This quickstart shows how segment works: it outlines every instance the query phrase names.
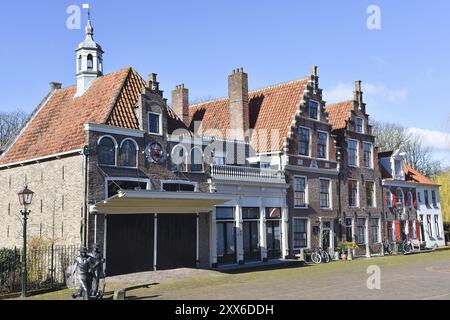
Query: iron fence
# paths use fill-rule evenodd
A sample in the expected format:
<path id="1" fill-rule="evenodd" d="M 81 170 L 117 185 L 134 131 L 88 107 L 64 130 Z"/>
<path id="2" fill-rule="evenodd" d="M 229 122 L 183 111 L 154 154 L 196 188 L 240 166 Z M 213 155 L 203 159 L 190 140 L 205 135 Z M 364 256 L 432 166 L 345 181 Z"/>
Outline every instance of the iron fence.
<path id="1" fill-rule="evenodd" d="M 79 250 L 79 246 L 54 246 L 34 248 L 27 249 L 27 268 L 28 274 L 27 291 L 35 291 L 60 288 L 67 285 L 67 270 L 74 262 Z M 20 292 L 21 285 L 22 251 L 19 247 L 12 249 L 4 249 L 0 250 L 0 296 L 14 294 Z"/>

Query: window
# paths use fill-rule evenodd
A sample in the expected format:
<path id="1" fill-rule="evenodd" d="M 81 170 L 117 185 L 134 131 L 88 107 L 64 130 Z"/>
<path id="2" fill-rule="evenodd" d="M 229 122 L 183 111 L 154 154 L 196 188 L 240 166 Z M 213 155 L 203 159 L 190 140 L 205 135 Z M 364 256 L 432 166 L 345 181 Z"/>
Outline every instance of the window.
<path id="1" fill-rule="evenodd" d="M 315 101 L 310 101 L 309 104 L 309 117 L 312 119 L 318 120 L 318 117 L 319 103 Z"/>
<path id="2" fill-rule="evenodd" d="M 366 244 L 366 238 L 365 240 L 366 234 L 365 236 L 366 230 L 366 219 L 364 218 L 358 218 L 357 221 L 357 244 L 359 245 Z"/>
<path id="3" fill-rule="evenodd" d="M 276 219 L 280 219 L 282 218 L 281 209 L 279 208 L 266 208 L 266 219 L 271 220 Z"/>
<path id="4" fill-rule="evenodd" d="M 433 207 L 435 207 L 436 209 L 437 205 L 436 193 L 434 190 L 431 192 L 432 196 L 432 201 Z"/>
<path id="5" fill-rule="evenodd" d="M 404 194 L 402 189 L 398 188 L 396 191 L 395 198 L 395 205 L 401 203 L 401 204 L 403 208 L 405 204 Z"/>
<path id="6" fill-rule="evenodd" d="M 429 206 L 429 194 L 428 190 L 425 190 L 424 192 L 425 198 L 425 202 L 426 206 Z"/>
<path id="7" fill-rule="evenodd" d="M 305 156 L 309 156 L 310 154 L 310 132 L 311 132 L 309 128 L 301 127 L 299 129 L 299 154 Z"/>
<path id="8" fill-rule="evenodd" d="M 389 208 L 392 208 L 393 204 L 392 202 L 393 198 L 393 195 L 391 191 L 389 189 L 386 194 L 386 201 Z"/>
<path id="9" fill-rule="evenodd" d="M 320 132 L 319 130 L 318 134 L 317 147 L 317 158 L 322 159 L 327 159 L 328 134 L 324 132 Z"/>
<path id="10" fill-rule="evenodd" d="M 82 69 L 82 58 L 81 54 L 78 58 L 78 71 L 81 71 Z"/>
<path id="11" fill-rule="evenodd" d="M 364 150 L 364 166 L 367 168 L 372 168 L 373 166 L 372 148 L 372 144 L 371 143 L 367 143 L 365 142 L 363 146 Z"/>
<path id="12" fill-rule="evenodd" d="M 185 159 L 186 151 L 184 147 L 180 146 L 176 146 L 172 151 L 171 159 L 173 167 L 173 171 L 180 172 L 184 172 L 186 169 L 186 163 Z"/>
<path id="13" fill-rule="evenodd" d="M 395 175 L 397 175 L 398 176 L 403 174 L 403 170 L 402 161 L 400 160 L 396 160 L 394 161 L 395 163 Z"/>
<path id="14" fill-rule="evenodd" d="M 226 153 L 220 152 L 215 151 L 213 157 L 213 164 L 216 165 L 226 165 L 227 159 Z"/>
<path id="15" fill-rule="evenodd" d="M 244 220 L 259 220 L 260 218 L 260 208 L 255 207 L 253 208 L 242 208 L 242 216 Z"/>
<path id="16" fill-rule="evenodd" d="M 216 208 L 217 230 L 217 245 L 218 263 L 231 263 L 236 261 L 236 231 L 234 219 L 235 219 L 235 215 L 234 208 Z"/>
<path id="17" fill-rule="evenodd" d="M 108 137 L 102 137 L 98 144 L 98 163 L 101 165 L 116 165 L 116 144 L 114 140 L 112 138 Z"/>
<path id="18" fill-rule="evenodd" d="M 359 117 L 357 117 L 355 121 L 356 123 L 356 132 L 359 133 L 364 133 L 363 125 L 364 123 L 363 119 Z"/>
<path id="19" fill-rule="evenodd" d="M 349 165 L 352 166 L 358 166 L 358 142 L 355 140 L 350 139 L 348 143 L 348 147 Z"/>
<path id="20" fill-rule="evenodd" d="M 368 208 L 372 208 L 376 207 L 375 202 L 375 186 L 374 182 L 366 182 L 366 205 Z"/>
<path id="21" fill-rule="evenodd" d="M 379 219 L 375 218 L 373 218 L 372 220 L 371 218 L 370 230 L 371 242 L 374 243 L 378 243 L 379 241 Z"/>
<path id="22" fill-rule="evenodd" d="M 388 241 L 395 241 L 393 231 L 392 233 L 392 229 L 393 227 L 392 222 L 388 221 L 390 222 L 387 222 L 387 226 L 386 235 Z"/>
<path id="23" fill-rule="evenodd" d="M 358 183 L 357 181 L 349 180 L 348 182 L 348 186 L 349 206 L 352 207 L 358 207 Z"/>
<path id="24" fill-rule="evenodd" d="M 345 221 L 345 229 L 346 241 L 349 242 L 353 242 L 353 219 L 351 218 L 346 218 Z"/>
<path id="25" fill-rule="evenodd" d="M 189 183 L 168 182 L 167 182 L 163 182 L 162 185 L 162 187 L 163 191 L 170 192 L 194 192 L 196 191 L 196 187 L 195 184 Z"/>
<path id="26" fill-rule="evenodd" d="M 108 198 L 110 198 L 118 194 L 119 191 L 124 190 L 146 190 L 148 187 L 149 182 L 147 181 L 141 181 L 113 180 L 109 180 L 107 181 L 108 185 L 108 190 L 107 194 Z"/>
<path id="27" fill-rule="evenodd" d="M 305 219 L 294 218 L 293 221 L 293 228 L 294 248 L 295 250 L 307 248 L 308 246 L 308 221 L 309 220 Z"/>
<path id="28" fill-rule="evenodd" d="M 421 192 L 419 192 L 417 193 L 418 197 L 418 200 L 421 204 L 422 202 Z"/>
<path id="29" fill-rule="evenodd" d="M 149 113 L 149 133 L 152 134 L 160 135 L 162 133 L 161 126 L 161 114 L 155 113 Z"/>
<path id="30" fill-rule="evenodd" d="M 93 70 L 94 63 L 93 62 L 93 57 L 90 53 L 87 57 L 87 69 L 89 70 Z"/>
<path id="31" fill-rule="evenodd" d="M 191 172 L 202 172 L 203 170 L 203 154 L 201 149 L 196 147 L 191 150 L 190 169 Z"/>
<path id="32" fill-rule="evenodd" d="M 305 177 L 295 177 L 294 180 L 294 203 L 295 207 L 302 208 L 306 208 L 307 206 L 306 194 L 307 182 L 307 178 Z"/>
<path id="33" fill-rule="evenodd" d="M 123 141 L 120 150 L 120 157 L 121 165 L 127 167 L 137 167 L 137 147 L 136 143 L 132 140 L 127 140 Z"/>
<path id="34" fill-rule="evenodd" d="M 320 179 L 320 207 L 323 208 L 330 208 L 330 180 L 328 180 Z"/>
<path id="35" fill-rule="evenodd" d="M 429 237 L 431 238 L 433 237 L 432 224 L 432 219 L 431 215 L 427 215 L 427 226 Z"/>
<path id="36" fill-rule="evenodd" d="M 437 237 L 439 238 L 440 236 L 440 231 L 439 216 L 434 216 L 435 229 Z"/>
<path id="37" fill-rule="evenodd" d="M 408 192 L 408 207 L 411 208 L 414 206 L 414 200 L 412 192 Z"/>
<path id="38" fill-rule="evenodd" d="M 233 220 L 235 219 L 235 215 L 234 208 L 230 208 L 220 207 L 221 208 L 216 208 L 216 220 Z"/>

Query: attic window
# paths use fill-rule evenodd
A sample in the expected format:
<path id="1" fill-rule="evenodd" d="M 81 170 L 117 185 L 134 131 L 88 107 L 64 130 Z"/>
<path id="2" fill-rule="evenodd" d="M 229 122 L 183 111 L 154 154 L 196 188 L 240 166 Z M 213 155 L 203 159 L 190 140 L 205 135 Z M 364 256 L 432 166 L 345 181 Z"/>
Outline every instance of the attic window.
<path id="1" fill-rule="evenodd" d="M 402 170 L 402 161 L 400 160 L 395 160 L 395 175 L 402 175 L 403 171 Z"/>
<path id="2" fill-rule="evenodd" d="M 318 120 L 318 115 L 319 103 L 315 101 L 310 101 L 309 104 L 309 117 L 312 119 Z"/>
<path id="3" fill-rule="evenodd" d="M 364 122 L 362 118 L 358 117 L 357 117 L 355 121 L 356 123 L 356 132 L 358 133 L 362 133 L 364 132 L 363 128 L 363 124 Z"/>
<path id="4" fill-rule="evenodd" d="M 90 53 L 87 58 L 87 69 L 89 70 L 93 70 L 93 57 Z"/>

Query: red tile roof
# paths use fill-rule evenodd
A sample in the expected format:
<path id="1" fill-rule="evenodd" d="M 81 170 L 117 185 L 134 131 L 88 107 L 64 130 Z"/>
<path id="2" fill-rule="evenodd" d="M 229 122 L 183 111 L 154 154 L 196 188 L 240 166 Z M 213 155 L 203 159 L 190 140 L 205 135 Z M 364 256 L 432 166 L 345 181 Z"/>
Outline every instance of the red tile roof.
<path id="1" fill-rule="evenodd" d="M 329 122 L 332 124 L 333 130 L 337 130 L 346 128 L 346 122 L 350 119 L 351 115 L 351 111 L 353 110 L 353 100 L 332 104 L 326 107 L 326 111 L 328 115 Z"/>
<path id="2" fill-rule="evenodd" d="M 38 158 L 82 149 L 85 144 L 85 138 L 84 125 L 88 123 L 107 124 L 135 129 L 139 127 L 134 110 L 139 95 L 144 85 L 142 78 L 131 68 L 126 68 L 97 79 L 83 96 L 75 97 L 76 91 L 76 85 L 55 91 L 27 125 L 18 138 L 6 152 L 0 160 L 1 165 L 25 161 Z"/>
<path id="3" fill-rule="evenodd" d="M 409 165 L 405 163 L 404 167 L 404 171 L 407 177 L 407 180 L 422 184 L 432 185 L 436 185 L 438 184 L 420 173 Z"/>
<path id="4" fill-rule="evenodd" d="M 255 130 L 252 139 L 252 147 L 259 152 L 280 151 L 283 147 L 295 116 L 298 110 L 308 83 L 309 78 L 305 78 L 249 92 L 249 111 L 250 129 Z M 230 119 L 228 106 L 229 102 L 229 98 L 224 98 L 190 106 L 191 131 L 194 129 L 194 122 L 201 122 L 201 129 L 208 135 L 216 136 L 226 138 L 227 131 L 230 127 L 229 119 Z M 271 138 L 272 130 L 279 132 L 274 138 Z M 209 133 L 205 131 L 212 131 Z"/>

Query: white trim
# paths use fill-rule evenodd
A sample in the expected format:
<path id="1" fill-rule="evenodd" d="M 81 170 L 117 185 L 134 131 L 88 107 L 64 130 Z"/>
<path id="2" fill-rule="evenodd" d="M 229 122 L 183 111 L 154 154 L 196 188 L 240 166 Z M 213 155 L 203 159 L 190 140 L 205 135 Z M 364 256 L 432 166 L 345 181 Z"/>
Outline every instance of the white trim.
<path id="1" fill-rule="evenodd" d="M 293 249 L 294 251 L 303 250 L 309 250 L 311 247 L 311 232 L 312 234 L 311 226 L 311 222 L 310 218 L 302 217 L 293 217 L 292 220 L 293 221 L 292 226 L 292 241 Z M 302 248 L 295 247 L 295 243 L 294 236 L 295 232 L 294 227 L 295 221 L 299 221 L 297 220 L 306 220 L 307 223 L 306 224 L 307 242 L 306 247 Z"/>
<path id="2" fill-rule="evenodd" d="M 310 119 L 320 122 L 321 122 L 321 112 L 322 106 L 320 102 L 314 99 L 308 99 L 308 111 L 307 118 Z M 312 118 L 310 112 L 310 103 L 312 102 L 317 103 L 317 119 Z"/>
<path id="3" fill-rule="evenodd" d="M 327 174 L 331 175 L 336 176 L 340 173 L 339 172 L 337 169 L 323 169 L 321 168 L 315 169 L 307 167 L 298 166 L 292 165 L 286 165 L 285 170 L 301 172 L 315 173 L 322 174 Z"/>
<path id="4" fill-rule="evenodd" d="M 317 130 L 317 147 L 318 147 L 318 143 L 319 139 L 318 140 L 319 134 L 320 133 L 322 133 L 326 134 L 327 138 L 326 143 L 326 158 L 320 158 L 317 156 L 316 158 L 320 160 L 329 160 L 329 157 L 330 137 L 329 133 L 326 131 L 321 130 Z M 317 149 L 317 154 L 318 152 L 318 148 Z"/>
<path id="5" fill-rule="evenodd" d="M 332 183 L 332 179 L 328 178 L 319 177 L 319 206 L 321 210 L 333 210 L 333 200 Z M 321 180 L 325 180 L 329 182 L 329 206 L 327 207 L 321 207 L 320 205 L 320 201 L 321 185 Z"/>
<path id="6" fill-rule="evenodd" d="M 309 209 L 309 183 L 308 178 L 307 176 L 295 175 L 293 177 L 293 182 L 294 200 L 294 209 Z M 295 195 L 296 191 L 295 187 L 296 181 L 294 181 L 298 178 L 304 178 L 305 180 L 305 206 L 296 206 L 295 203 Z"/>
<path id="7" fill-rule="evenodd" d="M 347 150 L 348 158 L 348 166 L 351 167 L 358 168 L 360 163 L 360 152 L 359 148 L 360 148 L 359 142 L 358 140 L 349 138 L 348 141 L 348 146 Z M 351 165 L 350 162 L 350 141 L 352 141 L 356 142 L 356 165 Z"/>
<path id="8" fill-rule="evenodd" d="M 374 167 L 374 146 L 372 142 L 363 141 L 363 167 L 367 169 L 373 169 Z M 364 146 L 366 145 L 370 145 L 371 147 L 371 153 L 370 166 L 368 167 L 365 166 L 364 159 L 364 152 L 365 154 Z"/>
<path id="9" fill-rule="evenodd" d="M 16 166 L 24 166 L 28 164 L 38 163 L 47 160 L 54 158 L 60 158 L 69 155 L 73 154 L 73 155 L 77 154 L 80 155 L 83 153 L 83 149 L 78 149 L 76 150 L 54 154 L 46 156 L 18 162 L 2 165 L 1 164 L 0 169 L 13 167 Z"/>
<path id="10" fill-rule="evenodd" d="M 355 133 L 364 134 L 365 134 L 365 119 L 361 117 L 357 116 L 355 118 Z M 357 120 L 360 119 L 362 120 L 362 131 L 360 132 L 357 131 Z"/>
<path id="11" fill-rule="evenodd" d="M 298 147 L 298 155 L 302 157 L 309 158 L 313 157 L 312 156 L 312 128 L 307 127 L 303 126 L 298 126 Z M 300 137 L 301 139 L 300 129 L 307 129 L 309 132 L 309 146 L 308 155 L 304 155 L 300 154 Z"/>
<path id="12" fill-rule="evenodd" d="M 108 199 L 108 189 L 109 181 L 129 182 L 138 182 L 147 183 L 147 189 L 145 190 L 151 190 L 151 180 L 147 178 L 140 178 L 122 177 L 106 177 L 105 180 L 105 184 L 104 188 L 105 194 L 105 199 Z"/>
<path id="13" fill-rule="evenodd" d="M 372 183 L 373 187 L 373 192 L 372 203 L 370 207 L 368 207 L 368 209 L 372 209 L 377 208 L 376 193 L 377 192 L 376 185 L 375 181 L 371 180 L 366 180 L 366 207 L 367 205 L 367 183 Z"/>
<path id="14" fill-rule="evenodd" d="M 136 147 L 136 150 L 139 152 L 140 149 L 138 143 L 132 138 L 126 138 L 122 140 L 120 144 L 119 149 L 121 149 L 123 145 L 126 141 L 130 141 L 133 142 Z"/>
<path id="15" fill-rule="evenodd" d="M 353 181 L 351 182 L 356 182 L 357 193 L 356 198 L 356 206 L 350 206 L 350 202 L 349 204 L 349 208 L 353 208 L 352 209 L 356 208 L 360 208 L 360 184 L 358 180 L 356 179 L 348 179 L 348 182 Z"/>
<path id="16" fill-rule="evenodd" d="M 147 115 L 148 130 L 147 131 L 149 135 L 158 136 L 163 136 L 163 132 L 162 117 L 162 113 L 152 112 L 148 112 Z M 155 115 L 157 115 L 159 118 L 159 133 L 151 132 L 150 129 L 150 114 Z"/>
<path id="17" fill-rule="evenodd" d="M 143 138 L 145 133 L 145 132 L 141 130 L 110 126 L 106 125 L 95 124 L 89 123 L 90 124 L 85 124 L 85 131 L 101 132 L 102 133 L 114 134 L 118 135 L 127 136 L 138 138 Z"/>

